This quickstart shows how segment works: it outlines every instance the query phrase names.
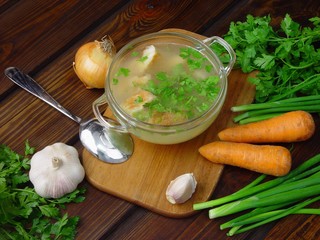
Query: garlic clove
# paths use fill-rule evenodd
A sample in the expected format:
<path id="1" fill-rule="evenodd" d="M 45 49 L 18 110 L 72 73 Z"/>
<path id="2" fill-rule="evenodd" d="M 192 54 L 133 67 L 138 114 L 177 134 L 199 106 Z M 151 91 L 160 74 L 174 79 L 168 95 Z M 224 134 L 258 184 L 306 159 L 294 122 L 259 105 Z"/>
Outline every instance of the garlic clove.
<path id="1" fill-rule="evenodd" d="M 178 177 L 172 181 L 170 183 L 166 191 L 166 197 L 169 202 L 173 204 L 178 204 L 183 203 L 190 199 L 192 195 L 195 191 L 197 185 L 197 181 L 192 173 L 187 173 Z"/>

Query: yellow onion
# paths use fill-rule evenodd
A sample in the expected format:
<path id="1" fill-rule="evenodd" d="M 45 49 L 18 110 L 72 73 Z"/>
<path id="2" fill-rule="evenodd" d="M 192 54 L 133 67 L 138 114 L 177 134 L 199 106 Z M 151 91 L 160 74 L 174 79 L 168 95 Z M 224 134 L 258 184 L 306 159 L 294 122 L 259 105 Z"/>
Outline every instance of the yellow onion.
<path id="1" fill-rule="evenodd" d="M 113 57 L 116 53 L 116 49 L 113 42 L 111 38 L 105 36 L 99 41 L 96 40 L 92 42 L 89 42 L 81 46 L 76 53 L 75 57 L 75 61 L 73 63 L 73 67 L 75 72 L 79 78 L 88 89 L 95 88 L 104 88 L 106 76 Z"/>

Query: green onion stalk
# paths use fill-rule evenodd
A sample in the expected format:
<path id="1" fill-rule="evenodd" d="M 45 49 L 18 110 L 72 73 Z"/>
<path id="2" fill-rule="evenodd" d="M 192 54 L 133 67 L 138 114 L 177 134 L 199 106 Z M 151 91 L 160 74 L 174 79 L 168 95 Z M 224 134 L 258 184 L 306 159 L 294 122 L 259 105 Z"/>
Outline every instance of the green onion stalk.
<path id="1" fill-rule="evenodd" d="M 306 111 L 310 113 L 315 113 L 320 112 L 320 95 L 311 95 L 313 96 L 308 96 L 291 98 L 275 101 L 263 103 L 258 103 L 236 106 L 234 106 L 230 109 L 234 112 L 244 112 L 233 119 L 233 121 L 241 124 L 245 124 L 247 123 L 265 120 L 279 115 L 291 111 L 295 111 L 299 110 Z"/>
<path id="2" fill-rule="evenodd" d="M 291 214 L 315 214 L 320 215 L 320 210 L 318 209 L 304 209 L 302 208 L 312 203 L 320 200 L 320 196 L 315 197 L 297 204 L 289 208 L 285 209 L 276 210 L 264 213 L 247 218 L 241 221 L 238 221 L 234 220 L 227 223 L 221 225 L 221 229 L 227 228 L 232 226 L 232 227 L 227 234 L 228 236 L 232 236 L 252 229 L 276 220 L 282 218 Z M 243 226 L 248 224 L 252 224 L 248 226 Z"/>
<path id="3" fill-rule="evenodd" d="M 210 209 L 209 212 L 209 218 L 211 219 L 219 217 L 226 216 L 232 214 L 249 209 L 268 206 L 276 203 L 279 204 L 290 202 L 292 203 L 306 198 L 320 194 L 320 184 L 318 180 L 318 184 L 305 187 L 298 187 L 297 189 L 293 189 L 288 191 L 286 188 L 281 188 L 285 192 L 276 193 L 271 195 L 265 196 L 256 195 L 245 199 L 229 203 L 216 208 Z"/>
<path id="4" fill-rule="evenodd" d="M 267 223 L 281 218 L 291 214 L 316 214 L 320 215 L 320 209 L 305 208 L 307 205 L 320 200 L 320 154 L 317 154 L 298 166 L 285 176 L 275 178 L 266 182 L 262 182 L 266 177 L 265 173 L 246 186 L 233 194 L 227 196 L 202 203 L 197 203 L 193 205 L 194 210 L 198 210 L 210 208 L 209 213 L 209 219 L 225 216 L 251 209 L 251 211 L 243 214 L 221 225 L 220 228 L 223 229 L 230 228 L 227 234 L 229 236 L 247 231 Z"/>

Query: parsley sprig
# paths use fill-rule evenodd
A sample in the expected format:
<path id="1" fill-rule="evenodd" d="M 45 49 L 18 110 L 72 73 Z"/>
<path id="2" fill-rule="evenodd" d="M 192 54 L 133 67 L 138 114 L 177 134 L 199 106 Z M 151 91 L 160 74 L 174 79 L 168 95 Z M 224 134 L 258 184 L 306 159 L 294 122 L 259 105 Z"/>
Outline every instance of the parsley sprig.
<path id="1" fill-rule="evenodd" d="M 28 175 L 28 171 L 30 168 L 30 160 L 28 156 L 34 154 L 34 150 L 26 141 L 25 152 L 24 156 L 18 154 L 5 145 L 0 145 L 0 233 L 1 239 L 31 239 L 74 239 L 76 232 L 76 227 L 80 217 L 68 217 L 67 213 L 62 214 L 61 210 L 65 208 L 65 203 L 76 202 L 82 202 L 84 199 L 83 194 L 85 189 L 79 189 L 58 199 L 46 199 L 39 196 L 32 187 Z"/>
<path id="2" fill-rule="evenodd" d="M 303 27 L 298 23 L 292 20 L 288 13 L 281 22 L 278 28 L 271 26 L 271 16 L 255 17 L 248 15 L 245 22 L 231 22 L 228 33 L 223 36 L 226 41 L 235 49 L 237 57 L 237 65 L 241 68 L 243 72 L 248 73 L 257 70 L 258 74 L 254 77 L 250 78 L 249 81 L 256 85 L 256 102 L 274 101 L 302 95 L 320 95 L 320 52 L 319 48 L 320 32 L 320 18 L 316 17 L 309 19 L 310 23 L 313 27 Z M 215 45 L 213 45 L 214 51 L 223 56 L 223 50 Z"/>

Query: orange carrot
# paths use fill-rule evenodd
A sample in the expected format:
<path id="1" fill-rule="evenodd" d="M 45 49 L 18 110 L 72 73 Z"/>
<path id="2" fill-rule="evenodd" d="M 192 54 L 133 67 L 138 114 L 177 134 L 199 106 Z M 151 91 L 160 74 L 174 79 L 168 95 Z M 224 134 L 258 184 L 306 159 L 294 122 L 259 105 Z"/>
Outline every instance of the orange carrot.
<path id="1" fill-rule="evenodd" d="M 263 145 L 256 145 L 245 143 L 239 143 L 216 141 L 203 146 L 199 148 L 199 151 L 202 156 L 214 163 L 230 165 L 247 169 L 253 171 L 270 175 L 277 176 L 281 176 L 285 175 L 290 171 L 291 165 L 291 155 L 288 149 L 281 146 Z"/>
<path id="2" fill-rule="evenodd" d="M 308 139 L 314 134 L 315 130 L 315 123 L 310 113 L 303 111 L 292 111 L 270 119 L 244 125 L 239 125 L 235 127 L 228 128 L 218 133 L 219 140 L 235 142 L 252 143 L 261 143 L 290 142 L 294 142 L 303 141 Z"/>

